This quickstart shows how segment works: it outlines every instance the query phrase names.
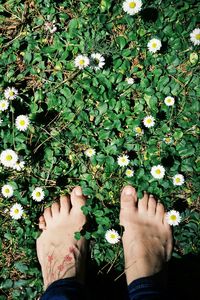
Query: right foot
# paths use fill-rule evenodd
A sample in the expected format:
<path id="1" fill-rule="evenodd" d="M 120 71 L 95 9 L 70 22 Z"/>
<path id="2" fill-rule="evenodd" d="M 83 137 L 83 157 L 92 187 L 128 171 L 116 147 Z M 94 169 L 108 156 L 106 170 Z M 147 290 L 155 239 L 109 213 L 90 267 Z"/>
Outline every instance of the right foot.
<path id="1" fill-rule="evenodd" d="M 123 190 L 121 194 L 120 224 L 125 228 L 122 238 L 125 260 L 125 271 L 128 284 L 137 279 L 143 277 L 147 277 L 159 272 L 163 267 L 164 263 L 170 259 L 172 251 L 172 234 L 171 229 L 165 218 L 164 206 L 160 203 L 157 203 L 153 196 L 149 196 L 146 192 L 142 199 L 138 201 L 136 192 L 134 188 L 130 186 L 126 186 Z"/>

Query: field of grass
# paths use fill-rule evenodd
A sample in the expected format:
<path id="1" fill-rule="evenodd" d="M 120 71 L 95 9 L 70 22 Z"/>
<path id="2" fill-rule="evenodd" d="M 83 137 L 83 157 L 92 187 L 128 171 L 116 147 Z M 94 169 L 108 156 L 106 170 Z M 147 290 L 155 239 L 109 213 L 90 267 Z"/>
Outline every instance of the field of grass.
<path id="1" fill-rule="evenodd" d="M 140 199 L 144 191 L 155 195 L 165 206 L 167 211 L 175 210 L 180 213 L 181 221 L 178 225 L 173 227 L 175 242 L 173 256 L 180 258 L 187 254 L 199 254 L 200 244 L 200 230 L 199 173 L 200 169 L 199 148 L 199 105 L 200 91 L 199 87 L 200 25 L 199 13 L 200 3 L 194 0 L 179 1 L 143 0 L 141 9 L 132 15 L 124 10 L 123 1 L 105 0 L 70 0 L 63 1 L 45 0 L 9 0 L 0 2 L 0 193 L 0 300 L 13 299 L 36 299 L 42 293 L 42 282 L 40 270 L 36 257 L 35 242 L 38 235 L 38 219 L 44 208 L 49 205 L 62 193 L 69 193 L 75 185 L 79 184 L 88 198 L 87 205 L 82 209 L 91 221 L 81 233 L 76 233 L 77 240 L 83 234 L 90 242 L 90 257 L 99 267 L 108 270 L 114 269 L 120 274 L 123 270 L 123 255 L 121 242 L 111 245 L 105 239 L 106 230 L 114 229 L 121 235 L 122 231 L 119 225 L 119 197 L 121 188 L 126 184 L 130 184 L 137 188 Z M 139 0 L 131 1 L 132 11 Z"/>

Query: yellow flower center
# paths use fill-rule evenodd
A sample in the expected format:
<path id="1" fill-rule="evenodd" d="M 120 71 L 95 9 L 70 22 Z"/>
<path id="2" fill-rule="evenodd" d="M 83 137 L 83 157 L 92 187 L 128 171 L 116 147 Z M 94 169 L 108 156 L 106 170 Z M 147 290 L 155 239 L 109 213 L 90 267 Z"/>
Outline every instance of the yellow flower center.
<path id="1" fill-rule="evenodd" d="M 41 195 L 41 193 L 40 192 L 36 192 L 36 197 L 40 197 Z"/>
<path id="2" fill-rule="evenodd" d="M 9 96 L 13 96 L 14 94 L 15 93 L 11 90 L 10 92 L 9 90 Z"/>
<path id="3" fill-rule="evenodd" d="M 170 218 L 172 221 L 176 221 L 177 218 L 176 215 L 171 215 Z"/>
<path id="4" fill-rule="evenodd" d="M 12 155 L 7 155 L 6 158 L 7 161 L 11 161 L 12 159 Z"/>
<path id="5" fill-rule="evenodd" d="M 19 213 L 19 209 L 16 208 L 14 211 L 15 214 L 18 214 Z"/>
<path id="6" fill-rule="evenodd" d="M 198 40 L 200 40 L 200 33 L 199 33 L 195 35 L 195 38 Z"/>
<path id="7" fill-rule="evenodd" d="M 111 239 L 115 239 L 116 238 L 115 234 L 111 234 L 110 237 Z"/>
<path id="8" fill-rule="evenodd" d="M 24 126 L 25 124 L 25 120 L 20 120 L 20 122 L 19 122 L 21 126 Z"/>
<path id="9" fill-rule="evenodd" d="M 136 3 L 134 2 L 130 2 L 129 5 L 130 8 L 133 9 L 136 7 Z"/>
<path id="10" fill-rule="evenodd" d="M 152 120 L 150 118 L 145 121 L 149 124 L 153 123 L 152 122 Z"/>
<path id="11" fill-rule="evenodd" d="M 156 48 L 157 47 L 157 43 L 153 42 L 155 43 L 152 43 L 152 48 Z"/>
<path id="12" fill-rule="evenodd" d="M 136 126 L 135 131 L 140 134 L 141 132 L 142 134 L 142 129 L 139 127 L 137 127 Z"/>
<path id="13" fill-rule="evenodd" d="M 7 194 L 11 191 L 7 188 L 5 190 L 6 195 Z"/>
<path id="14" fill-rule="evenodd" d="M 79 62 L 80 65 L 84 65 L 85 62 L 84 59 L 81 59 Z"/>
<path id="15" fill-rule="evenodd" d="M 124 162 L 122 163 L 126 162 L 126 158 L 124 157 L 122 157 L 121 160 L 121 162 Z"/>
<path id="16" fill-rule="evenodd" d="M 168 143 L 170 143 L 171 142 L 171 138 L 165 138 L 165 142 Z"/>
<path id="17" fill-rule="evenodd" d="M 159 175 L 160 173 L 161 175 L 161 173 L 160 169 L 158 169 L 154 172 Z"/>
<path id="18" fill-rule="evenodd" d="M 176 178 L 176 183 L 180 183 L 180 178 Z"/>
<path id="19" fill-rule="evenodd" d="M 172 99 L 171 101 L 171 98 L 167 98 L 166 101 L 169 103 L 171 103 Z"/>

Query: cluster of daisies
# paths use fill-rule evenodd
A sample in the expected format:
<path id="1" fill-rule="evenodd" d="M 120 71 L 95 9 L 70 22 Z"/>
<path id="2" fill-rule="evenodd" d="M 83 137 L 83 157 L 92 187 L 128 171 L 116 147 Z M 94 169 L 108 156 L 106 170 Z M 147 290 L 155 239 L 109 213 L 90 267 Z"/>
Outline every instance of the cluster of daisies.
<path id="1" fill-rule="evenodd" d="M 0 110 L 1 112 L 5 111 L 9 108 L 10 102 L 11 101 L 17 98 L 18 92 L 18 91 L 16 88 L 12 87 L 7 87 L 9 88 L 5 89 L 4 94 L 5 99 L 0 100 Z M 25 131 L 27 130 L 30 123 L 28 116 L 24 115 L 19 115 L 15 120 L 15 124 L 16 128 L 20 131 Z M 2 124 L 2 119 L 1 122 Z"/>
<path id="2" fill-rule="evenodd" d="M 124 11 L 128 14 L 132 16 L 136 14 L 141 11 L 142 7 L 142 1 L 140 0 L 125 0 L 122 5 Z M 161 41 L 157 38 L 153 38 L 148 42 L 147 46 L 149 51 L 153 53 L 155 53 L 161 49 L 162 45 Z M 190 34 L 190 39 L 192 43 L 196 46 L 196 45 L 200 45 L 200 28 L 195 28 Z"/>
<path id="3" fill-rule="evenodd" d="M 163 179 L 165 174 L 165 168 L 161 165 L 156 165 L 152 167 L 150 172 L 152 176 L 156 179 Z M 117 161 L 118 165 L 121 167 L 126 167 L 129 165 L 130 161 L 128 155 L 123 154 L 125 155 L 118 156 Z M 176 186 L 180 186 L 184 184 L 185 180 L 183 175 L 181 174 L 175 174 L 172 179 L 173 181 L 173 185 Z M 96 154 L 96 153 L 95 149 L 91 148 L 89 148 L 85 151 L 85 155 L 90 158 Z M 125 173 L 127 177 L 133 177 L 134 173 L 135 172 L 131 169 L 126 169 Z"/>
<path id="4" fill-rule="evenodd" d="M 182 218 L 179 212 L 175 210 L 170 210 L 170 211 L 166 213 L 165 217 L 168 224 L 172 226 L 177 226 L 181 222 Z M 116 230 L 112 229 L 110 229 L 106 231 L 105 236 L 106 241 L 111 244 L 116 244 L 120 242 L 121 238 L 119 234 Z"/>
<path id="5" fill-rule="evenodd" d="M 11 149 L 7 149 L 3 151 L 2 151 L 0 155 L 0 163 L 5 167 L 13 169 L 19 171 L 23 170 L 25 165 L 24 161 L 20 160 L 17 153 Z M 22 204 L 16 203 L 11 207 L 10 211 L 10 215 L 12 218 L 17 220 L 21 218 L 23 214 L 23 209 L 21 205 Z M 1 189 L 1 193 L 3 197 L 7 198 L 11 198 L 14 194 L 14 190 L 12 186 L 13 185 L 6 183 L 8 184 L 3 185 Z M 36 187 L 33 191 L 31 197 L 32 195 L 32 199 L 38 202 L 42 201 L 46 195 L 41 187 Z"/>
<path id="6" fill-rule="evenodd" d="M 102 69 L 105 64 L 105 58 L 99 53 L 92 53 L 90 57 L 81 54 L 76 57 L 74 62 L 75 66 L 79 68 L 79 69 L 83 69 L 89 66 L 93 69 L 96 70 Z"/>

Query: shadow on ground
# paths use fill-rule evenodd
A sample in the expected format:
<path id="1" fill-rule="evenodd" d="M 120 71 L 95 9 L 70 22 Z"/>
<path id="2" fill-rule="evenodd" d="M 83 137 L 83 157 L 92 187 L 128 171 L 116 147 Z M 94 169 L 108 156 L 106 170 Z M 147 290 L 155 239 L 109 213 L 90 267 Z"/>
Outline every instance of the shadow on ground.
<path id="1" fill-rule="evenodd" d="M 167 299 L 181 300 L 196 299 L 200 293 L 199 274 L 200 276 L 200 256 L 188 255 L 180 259 L 172 258 L 169 264 L 168 269 L 168 278 L 169 296 L 168 294 Z M 120 274 L 113 271 L 108 274 L 98 274 L 97 268 L 92 265 L 88 271 L 88 277 L 86 287 L 87 287 L 88 299 L 99 300 L 128 300 L 125 277 L 121 276 L 115 283 L 114 279 Z"/>

